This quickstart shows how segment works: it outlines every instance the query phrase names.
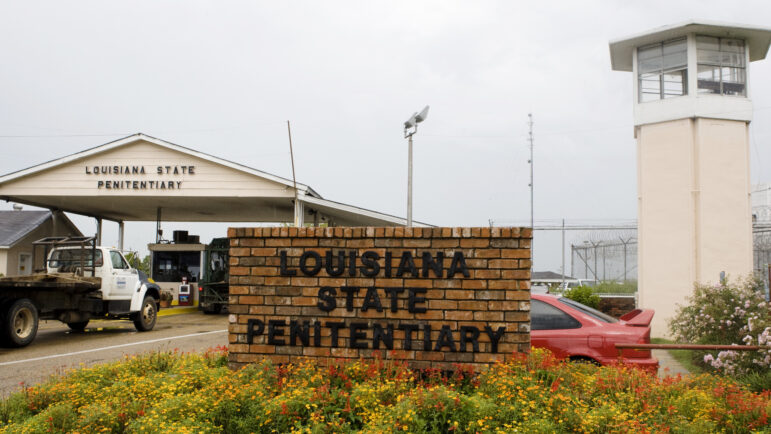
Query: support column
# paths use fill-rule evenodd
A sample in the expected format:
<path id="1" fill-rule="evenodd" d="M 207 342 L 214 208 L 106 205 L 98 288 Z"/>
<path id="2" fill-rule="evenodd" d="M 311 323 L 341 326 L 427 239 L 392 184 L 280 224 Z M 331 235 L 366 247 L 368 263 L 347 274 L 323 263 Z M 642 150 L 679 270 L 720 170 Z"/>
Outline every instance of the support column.
<path id="1" fill-rule="evenodd" d="M 294 207 L 294 227 L 304 227 L 304 207 L 302 202 L 298 200 L 295 200 Z"/>
<path id="2" fill-rule="evenodd" d="M 118 248 L 119 250 L 123 250 L 124 246 L 124 221 L 119 221 L 118 223 L 119 227 L 118 240 Z"/>
<path id="3" fill-rule="evenodd" d="M 59 221 L 58 215 L 58 211 L 55 209 L 51 209 L 52 217 L 52 226 L 51 235 L 53 236 L 57 236 L 57 232 L 59 224 L 58 219 Z"/>
<path id="4" fill-rule="evenodd" d="M 161 223 L 162 211 L 161 207 L 157 208 L 156 229 L 156 239 L 155 244 L 159 243 L 162 235 L 161 228 Z"/>
<path id="5" fill-rule="evenodd" d="M 96 226 L 97 224 L 96 233 L 96 244 L 101 246 L 102 244 L 102 219 L 100 218 L 96 218 Z"/>

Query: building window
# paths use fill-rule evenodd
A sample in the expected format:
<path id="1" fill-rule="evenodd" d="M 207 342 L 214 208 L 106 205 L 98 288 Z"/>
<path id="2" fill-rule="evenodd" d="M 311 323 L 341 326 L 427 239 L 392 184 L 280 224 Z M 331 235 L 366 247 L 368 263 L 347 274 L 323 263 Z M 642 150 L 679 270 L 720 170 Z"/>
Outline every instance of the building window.
<path id="1" fill-rule="evenodd" d="M 698 73 L 698 94 L 716 94 L 742 96 L 746 96 L 746 68 L 745 45 L 743 40 L 702 36 L 696 36 Z"/>
<path id="2" fill-rule="evenodd" d="M 638 48 L 638 67 L 639 101 L 644 102 L 680 96 L 687 95 L 687 46 L 685 38 L 649 45 Z"/>
<path id="3" fill-rule="evenodd" d="M 188 282 L 197 282 L 199 277 L 201 256 L 199 252 L 185 252 L 169 251 L 167 252 L 153 252 L 153 263 L 152 278 L 157 281 L 164 282 L 181 282 L 183 277 L 187 278 Z"/>

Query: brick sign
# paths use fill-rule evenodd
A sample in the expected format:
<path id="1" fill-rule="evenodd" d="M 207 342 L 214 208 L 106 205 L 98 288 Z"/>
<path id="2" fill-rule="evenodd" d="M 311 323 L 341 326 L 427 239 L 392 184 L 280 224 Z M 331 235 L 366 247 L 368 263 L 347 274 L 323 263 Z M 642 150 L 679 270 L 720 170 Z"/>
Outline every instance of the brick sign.
<path id="1" fill-rule="evenodd" d="M 301 358 L 370 358 L 377 351 L 384 357 L 408 360 L 412 367 L 451 368 L 453 363 L 484 364 L 508 358 L 514 353 L 529 351 L 530 261 L 531 229 L 522 228 L 231 228 L 228 232 L 230 239 L 230 292 L 229 361 L 232 369 L 267 358 L 276 363 L 296 362 Z"/>

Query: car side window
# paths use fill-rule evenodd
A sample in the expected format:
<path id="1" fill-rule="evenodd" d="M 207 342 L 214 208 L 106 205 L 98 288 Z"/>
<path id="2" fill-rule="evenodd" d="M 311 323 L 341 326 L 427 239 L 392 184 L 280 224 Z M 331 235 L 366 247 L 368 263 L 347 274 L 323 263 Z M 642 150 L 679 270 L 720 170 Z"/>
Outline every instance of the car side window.
<path id="1" fill-rule="evenodd" d="M 561 310 L 547 303 L 537 300 L 531 300 L 531 330 L 543 330 L 570 329 L 581 328 L 580 322 Z"/>
<path id="2" fill-rule="evenodd" d="M 120 253 L 116 251 L 111 251 L 110 254 L 113 269 L 127 269 L 129 268 L 127 264 Z"/>

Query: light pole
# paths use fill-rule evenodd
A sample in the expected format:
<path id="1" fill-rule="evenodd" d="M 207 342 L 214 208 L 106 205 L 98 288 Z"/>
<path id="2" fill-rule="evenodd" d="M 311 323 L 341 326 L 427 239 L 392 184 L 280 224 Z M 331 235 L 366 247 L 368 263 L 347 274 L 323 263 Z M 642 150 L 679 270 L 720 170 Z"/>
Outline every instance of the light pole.
<path id="1" fill-rule="evenodd" d="M 417 124 L 425 120 L 427 117 L 429 106 L 426 106 L 420 113 L 416 112 L 404 123 L 404 132 L 405 136 L 408 140 L 408 181 L 407 204 L 407 227 L 412 227 L 412 174 L 413 170 L 412 157 L 412 152 L 413 144 L 412 137 L 417 131 Z"/>

